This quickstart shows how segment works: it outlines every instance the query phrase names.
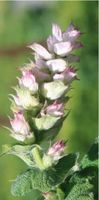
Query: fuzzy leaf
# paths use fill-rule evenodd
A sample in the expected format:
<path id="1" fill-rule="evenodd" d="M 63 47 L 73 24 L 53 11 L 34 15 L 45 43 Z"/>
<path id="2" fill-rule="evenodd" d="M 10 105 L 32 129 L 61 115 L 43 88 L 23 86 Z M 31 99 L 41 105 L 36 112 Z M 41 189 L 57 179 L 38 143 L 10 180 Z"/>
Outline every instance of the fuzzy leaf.
<path id="1" fill-rule="evenodd" d="M 11 187 L 11 191 L 12 195 L 16 196 L 20 196 L 18 197 L 26 195 L 28 193 L 32 191 L 30 190 L 34 190 L 33 189 L 31 185 L 31 181 L 29 180 L 31 180 L 31 176 L 30 171 L 28 171 L 24 173 L 16 178 L 16 179 L 13 183 Z"/>
<path id="2" fill-rule="evenodd" d="M 80 171 L 73 174 L 72 176 L 68 177 L 63 186 L 62 186 L 64 189 L 66 196 L 65 200 L 82 200 L 80 199 L 84 200 L 86 199 L 87 200 L 96 200 L 97 198 L 98 190 L 97 186 L 98 178 L 98 171 L 96 167 L 88 167 L 90 168 L 86 168 Z"/>
<path id="3" fill-rule="evenodd" d="M 86 154 L 83 158 L 81 162 L 81 167 L 84 168 L 93 166 L 94 167 L 98 167 L 98 145 L 97 140 L 92 146 L 89 151 L 88 154 Z"/>
<path id="4" fill-rule="evenodd" d="M 26 194 L 28 195 L 25 195 L 24 200 L 28 200 L 26 199 L 31 200 L 44 200 L 43 195 L 42 197 L 42 193 L 37 190 L 33 190 L 32 192 Z"/>
<path id="5" fill-rule="evenodd" d="M 51 190 L 55 189 L 55 187 L 62 183 L 66 177 L 68 173 L 69 170 L 74 166 L 76 159 L 76 155 L 74 154 L 70 154 L 60 159 L 58 163 L 55 167 L 47 169 L 47 170 L 42 171 L 36 168 L 32 169 L 29 170 L 17 177 L 17 179 L 13 182 L 11 192 L 12 190 L 12 194 L 16 196 L 22 196 L 29 192 L 33 189 L 35 190 L 36 189 L 44 193 L 44 192 L 48 192 Z"/>
<path id="6" fill-rule="evenodd" d="M 67 191 L 66 194 L 68 194 L 66 198 L 64 199 L 67 200 L 82 200 L 80 199 L 85 200 L 85 199 L 88 200 L 94 200 L 93 190 L 93 186 L 91 182 L 90 184 L 90 181 L 86 175 L 86 177 L 82 177 L 76 174 L 75 176 L 74 174 L 73 178 L 72 176 L 69 182 L 68 184 L 67 182 L 66 189 L 69 187 L 70 187 L 69 190 L 69 194 Z"/>
<path id="7" fill-rule="evenodd" d="M 93 192 L 92 194 L 90 191 L 92 189 L 92 185 L 87 181 L 85 183 L 79 184 L 75 184 L 74 186 L 67 197 L 66 196 L 65 200 L 75 200 L 73 199 L 78 200 L 94 200 Z"/>
<path id="8" fill-rule="evenodd" d="M 60 118 L 61 117 L 49 116 L 43 116 L 45 117 L 38 118 L 34 118 L 33 121 L 35 125 L 35 127 L 39 130 L 47 130 L 53 127 Z"/>
<path id="9" fill-rule="evenodd" d="M 35 162 L 34 161 L 33 156 L 31 156 L 31 150 L 36 146 L 38 145 L 28 145 L 24 146 L 20 145 L 17 145 L 10 147 L 6 145 L 4 145 L 3 148 L 3 155 L 10 154 L 10 155 L 14 155 L 18 157 L 24 161 L 28 166 L 33 167 L 35 166 Z"/>

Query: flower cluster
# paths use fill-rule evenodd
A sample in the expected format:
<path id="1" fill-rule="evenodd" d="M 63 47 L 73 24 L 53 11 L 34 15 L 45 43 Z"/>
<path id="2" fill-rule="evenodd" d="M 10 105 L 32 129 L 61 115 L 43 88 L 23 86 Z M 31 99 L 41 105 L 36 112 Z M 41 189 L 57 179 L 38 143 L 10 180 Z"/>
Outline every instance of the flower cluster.
<path id="1" fill-rule="evenodd" d="M 27 46 L 32 49 L 34 57 L 34 61 L 32 61 L 21 68 L 22 77 L 18 78 L 19 85 L 14 88 L 16 93 L 15 95 L 11 95 L 12 104 L 11 108 L 14 115 L 14 119 L 10 119 L 11 127 L 12 125 L 11 136 L 14 137 L 17 141 L 25 142 L 26 140 L 34 137 L 35 130 L 39 131 L 46 131 L 56 126 L 57 123 L 65 117 L 66 110 L 65 106 L 66 102 L 66 96 L 67 92 L 71 89 L 71 85 L 72 81 L 77 79 L 76 69 L 71 66 L 71 63 L 79 61 L 79 57 L 71 53 L 76 49 L 82 47 L 81 43 L 79 42 L 80 32 L 76 27 L 72 24 L 67 28 L 65 32 L 62 32 L 60 28 L 57 24 L 52 24 L 52 34 L 47 39 L 47 49 L 39 44 L 35 43 Z M 65 146 L 63 141 L 59 141 L 49 148 L 48 152 L 46 154 L 46 159 L 49 157 L 55 161 L 59 159 L 61 155 L 64 150 L 64 146 Z"/>

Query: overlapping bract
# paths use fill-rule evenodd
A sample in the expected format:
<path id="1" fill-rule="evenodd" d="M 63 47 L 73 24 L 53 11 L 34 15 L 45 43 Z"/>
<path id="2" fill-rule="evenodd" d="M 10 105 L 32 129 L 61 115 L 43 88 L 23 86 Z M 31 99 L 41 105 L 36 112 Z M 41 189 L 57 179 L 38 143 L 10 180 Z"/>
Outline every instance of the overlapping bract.
<path id="1" fill-rule="evenodd" d="M 52 24 L 52 34 L 47 39 L 47 48 L 37 43 L 33 43 L 27 47 L 31 48 L 33 51 L 35 61 L 31 61 L 23 67 L 21 68 L 22 76 L 18 78 L 19 84 L 15 89 L 17 95 L 11 95 L 12 99 L 12 104 L 11 108 L 14 114 L 14 119 L 9 119 L 12 127 L 11 135 L 16 139 L 23 142 L 32 136 L 32 134 L 36 129 L 40 135 L 40 131 L 46 131 L 50 129 L 55 126 L 58 121 L 64 119 L 66 110 L 65 106 L 66 102 L 65 100 L 67 92 L 71 89 L 71 84 L 73 80 L 77 79 L 76 69 L 71 66 L 72 61 L 73 62 L 79 61 L 79 57 L 71 53 L 75 49 L 82 47 L 81 43 L 79 41 L 80 31 L 71 23 L 65 32 L 62 32 L 60 28 L 57 24 Z M 28 112 L 30 113 L 29 118 L 26 117 Z M 58 149 L 56 153 L 58 156 Z"/>
<path id="2" fill-rule="evenodd" d="M 28 165 L 29 169 L 14 180 L 12 184 L 11 191 L 14 196 L 20 197 L 25 195 L 30 192 L 32 192 L 32 199 L 59 200 L 76 199 L 74 200 L 89 199 L 97 199 L 97 188 L 95 183 L 97 183 L 97 168 L 98 158 L 97 154 L 98 150 L 98 145 L 97 140 L 88 152 L 78 164 L 78 154 L 74 153 L 66 153 L 66 141 L 60 140 L 55 142 L 54 139 L 62 125 L 62 123 L 66 117 L 68 112 L 65 108 L 65 106 L 69 98 L 66 93 L 71 89 L 71 82 L 77 79 L 77 70 L 71 66 L 71 62 L 79 61 L 79 57 L 72 54 L 72 50 L 82 47 L 81 43 L 78 40 L 81 33 L 72 23 L 65 32 L 62 32 L 60 28 L 57 24 L 52 24 L 52 35 L 49 36 L 47 40 L 47 49 L 39 44 L 35 43 L 29 46 L 33 51 L 35 62 L 32 61 L 24 66 L 21 70 L 22 74 L 21 78 L 18 78 L 19 84 L 15 89 L 16 95 L 10 95 L 12 103 L 11 107 L 14 117 L 9 119 L 12 127 L 11 132 L 12 137 L 21 142 L 21 144 L 17 144 L 11 147 L 7 145 L 4 145 L 2 155 L 9 154 L 17 156 L 21 159 Z"/>
<path id="3" fill-rule="evenodd" d="M 33 56 L 34 54 L 34 59 L 29 62 L 23 66 L 20 70 L 22 75 L 18 80 L 18 86 L 13 88 L 17 94 L 11 95 L 10 94 L 12 103 L 11 107 L 14 117 L 10 118 L 11 130 L 11 136 L 22 144 L 17 144 L 11 147 L 6 147 L 3 154 L 10 154 L 15 155 L 22 159 L 30 168 L 20 176 L 13 182 L 11 191 L 13 195 L 20 196 L 24 195 L 32 190 L 34 191 L 33 198 L 37 194 L 42 195 L 47 200 L 55 199 L 60 200 L 58 199 L 64 200 L 65 194 L 59 186 L 64 182 L 66 178 L 79 169 L 77 161 L 78 157 L 77 154 L 67 154 L 65 150 L 66 150 L 66 144 L 64 140 L 55 141 L 53 140 L 58 133 L 61 127 L 64 120 L 67 116 L 69 112 L 67 108 L 67 102 L 70 98 L 66 95 L 70 90 L 72 81 L 77 80 L 77 70 L 70 64 L 79 61 L 79 57 L 73 54 L 73 50 L 83 47 L 79 41 L 79 39 L 81 32 L 72 24 L 67 28 L 65 32 L 62 32 L 60 28 L 57 24 L 52 24 L 52 33 L 47 39 L 47 43 L 45 48 L 41 44 L 35 43 L 28 46 L 32 51 Z"/>

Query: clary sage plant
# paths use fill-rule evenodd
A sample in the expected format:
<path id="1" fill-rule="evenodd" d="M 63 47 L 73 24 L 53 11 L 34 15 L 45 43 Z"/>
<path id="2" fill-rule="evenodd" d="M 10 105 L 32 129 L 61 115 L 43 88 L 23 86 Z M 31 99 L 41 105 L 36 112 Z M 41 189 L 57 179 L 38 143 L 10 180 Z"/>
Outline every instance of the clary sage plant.
<path id="1" fill-rule="evenodd" d="M 72 65 L 72 63 L 79 61 L 79 56 L 72 54 L 73 50 L 83 47 L 79 40 L 81 33 L 79 29 L 77 29 L 72 23 L 63 33 L 57 24 L 52 24 L 52 33 L 47 39 L 46 48 L 37 43 L 34 43 L 28 46 L 32 51 L 33 56 L 33 60 L 26 64 L 20 69 L 21 73 L 21 77 L 18 80 L 18 85 L 14 87 L 15 93 L 10 95 L 11 103 L 11 109 L 14 115 L 10 118 L 11 130 L 10 128 L 11 135 L 17 142 L 17 144 L 11 147 L 6 145 L 3 154 L 12 154 L 21 158 L 27 165 L 28 169 L 20 175 L 12 182 L 11 191 L 14 196 L 24 196 L 31 192 L 32 192 L 32 200 L 92 200 L 97 198 L 96 186 L 95 186 L 97 175 L 97 156 L 95 152 L 97 152 L 97 140 L 87 154 L 81 159 L 79 159 L 79 153 L 67 153 L 66 148 L 68 145 L 68 141 L 56 140 L 56 137 L 60 130 L 64 121 L 70 112 L 67 107 L 67 103 L 69 99 L 68 93 L 72 88 L 71 84 L 75 80 L 77 80 L 77 70 Z"/>

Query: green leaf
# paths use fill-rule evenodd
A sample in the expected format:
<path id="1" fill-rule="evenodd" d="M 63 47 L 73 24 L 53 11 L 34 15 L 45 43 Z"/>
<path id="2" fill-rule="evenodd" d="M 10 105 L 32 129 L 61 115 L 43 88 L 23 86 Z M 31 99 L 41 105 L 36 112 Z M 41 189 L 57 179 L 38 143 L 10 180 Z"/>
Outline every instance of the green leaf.
<path id="1" fill-rule="evenodd" d="M 54 100 L 60 98 L 64 93 L 68 91 L 68 86 L 64 85 L 64 83 L 63 82 L 58 80 L 59 81 L 48 82 L 50 83 L 44 83 L 42 87 L 42 92 L 44 96 L 45 97 L 51 100 Z"/>
<path id="2" fill-rule="evenodd" d="M 4 145 L 3 147 L 3 151 L 2 155 L 11 154 L 9 155 L 14 155 L 18 157 L 24 161 L 27 165 L 31 167 L 35 167 L 36 165 L 33 157 L 31 151 L 32 153 L 33 148 L 34 148 L 39 145 L 25 145 L 27 146 L 20 145 L 16 145 L 11 147 L 7 145 Z"/>
<path id="3" fill-rule="evenodd" d="M 74 165 L 75 165 L 77 157 L 77 154 L 71 154 L 67 155 L 60 159 L 58 163 L 54 168 L 55 169 L 51 169 L 50 173 L 53 179 L 54 176 L 54 184 L 58 185 L 62 183 L 68 175 L 69 172 Z"/>
<path id="4" fill-rule="evenodd" d="M 42 193 L 37 190 L 33 190 L 33 191 L 25 195 L 24 200 L 44 200 L 44 196 L 43 198 Z"/>
<path id="5" fill-rule="evenodd" d="M 33 190 L 31 183 L 30 179 L 31 181 L 31 176 L 30 171 L 26 171 L 28 172 L 24 173 L 16 178 L 16 179 L 13 183 L 11 187 L 11 191 L 12 195 L 17 196 L 23 196 L 28 193 L 32 191 L 30 190 Z"/>
<path id="6" fill-rule="evenodd" d="M 32 199 L 38 200 L 42 200 L 42 196 L 40 192 L 37 190 L 33 190 L 32 186 L 31 185 L 30 178 L 30 174 L 28 170 L 27 173 L 24 174 L 20 176 L 18 176 L 16 180 L 18 180 L 18 183 L 16 185 L 12 184 L 11 191 L 12 195 L 15 196 L 19 197 L 27 195 L 26 196 L 28 197 L 27 199 L 29 200 L 29 197 L 30 195 L 30 199 L 32 196 Z"/>
<path id="7" fill-rule="evenodd" d="M 11 192 L 12 190 L 12 194 L 18 196 L 22 196 L 29 192 L 33 189 L 35 190 L 36 189 L 42 192 L 49 192 L 49 191 L 54 189 L 60 184 L 64 181 L 68 174 L 68 171 L 74 166 L 76 159 L 76 155 L 74 154 L 70 154 L 60 159 L 58 163 L 55 167 L 47 169 L 48 170 L 42 170 L 42 171 L 36 168 L 32 169 L 29 170 L 17 177 L 17 179 L 13 182 Z"/>
<path id="8" fill-rule="evenodd" d="M 93 192 L 93 186 L 90 182 L 90 181 L 86 175 L 86 177 L 82 177 L 77 174 L 75 174 L 69 181 L 66 185 L 65 187 L 67 188 L 65 189 L 69 188 L 69 194 L 66 190 L 66 194 L 68 194 L 66 198 L 64 199 L 67 200 L 82 200 L 80 199 L 84 200 L 86 199 L 87 200 L 94 200 L 94 196 L 92 190 Z"/>
<path id="9" fill-rule="evenodd" d="M 47 130 L 53 127 L 60 118 L 61 117 L 49 116 L 43 116 L 45 117 L 37 118 L 33 118 L 33 123 L 34 121 L 35 127 L 39 130 Z"/>
<path id="10" fill-rule="evenodd" d="M 84 168 L 93 166 L 94 167 L 98 167 L 98 145 L 97 140 L 92 146 L 89 151 L 83 158 L 81 162 L 81 166 L 84 170 Z"/>
<path id="11" fill-rule="evenodd" d="M 75 184 L 74 186 L 67 197 L 66 196 L 65 200 L 75 200 L 73 199 L 78 200 L 94 200 L 93 192 L 92 194 L 90 191 L 92 189 L 92 185 L 88 182 L 86 182 L 82 184 Z"/>
<path id="12" fill-rule="evenodd" d="M 80 199 L 85 200 L 83 199 L 90 200 L 95 200 L 97 199 L 98 189 L 97 185 L 98 181 L 98 172 L 97 167 L 89 167 L 87 168 L 86 168 L 80 171 L 75 173 L 71 176 L 69 176 L 65 182 L 61 185 L 64 192 L 65 192 L 66 196 L 65 200 L 72 200 L 76 199 L 77 200 L 82 200 Z"/>

